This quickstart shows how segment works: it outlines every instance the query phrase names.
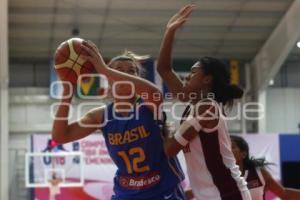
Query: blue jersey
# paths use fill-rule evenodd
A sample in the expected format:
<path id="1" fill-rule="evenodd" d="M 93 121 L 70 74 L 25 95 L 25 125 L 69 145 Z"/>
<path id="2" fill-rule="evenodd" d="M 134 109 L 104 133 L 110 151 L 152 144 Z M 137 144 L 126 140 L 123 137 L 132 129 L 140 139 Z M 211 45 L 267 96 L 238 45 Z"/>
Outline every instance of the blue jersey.
<path id="1" fill-rule="evenodd" d="M 106 111 L 106 123 L 102 130 L 109 153 L 112 159 L 117 166 L 117 170 L 114 179 L 114 190 L 115 194 L 126 199 L 150 199 L 156 195 L 160 194 L 167 190 L 177 186 L 182 181 L 184 177 L 177 158 L 168 158 L 164 152 L 162 131 L 149 108 L 144 105 L 142 98 L 139 98 L 134 109 L 129 112 L 127 117 L 122 116 L 120 113 L 115 112 L 113 103 L 109 104 Z"/>

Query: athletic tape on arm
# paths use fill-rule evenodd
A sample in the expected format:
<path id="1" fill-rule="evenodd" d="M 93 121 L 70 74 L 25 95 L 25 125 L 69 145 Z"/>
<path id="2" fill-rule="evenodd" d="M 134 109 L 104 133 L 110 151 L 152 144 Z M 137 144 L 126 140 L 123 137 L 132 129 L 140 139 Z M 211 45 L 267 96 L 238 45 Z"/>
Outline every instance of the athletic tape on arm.
<path id="1" fill-rule="evenodd" d="M 186 140 L 183 136 L 183 135 L 188 129 L 192 127 L 198 132 L 202 129 L 202 128 L 198 120 L 190 116 L 190 117 L 186 118 L 188 119 L 182 123 L 179 128 L 174 135 L 175 140 L 180 144 L 183 146 L 186 146 L 188 144 L 188 140 Z"/>

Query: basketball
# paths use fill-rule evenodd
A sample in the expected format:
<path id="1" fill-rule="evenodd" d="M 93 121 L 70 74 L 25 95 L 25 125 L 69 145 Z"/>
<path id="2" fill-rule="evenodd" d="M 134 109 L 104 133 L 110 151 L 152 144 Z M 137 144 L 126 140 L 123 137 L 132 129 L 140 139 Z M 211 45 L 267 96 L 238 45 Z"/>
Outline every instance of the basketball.
<path id="1" fill-rule="evenodd" d="M 55 63 L 54 67 L 58 76 L 62 81 L 66 81 L 70 82 L 74 85 L 78 84 L 77 83 L 78 77 L 83 74 L 90 74 L 95 72 L 95 70 L 93 64 L 85 60 L 80 56 L 83 55 L 88 55 L 88 53 L 81 48 L 81 45 L 84 40 L 80 38 L 72 38 L 61 43 L 56 50 L 54 57 L 54 61 Z"/>

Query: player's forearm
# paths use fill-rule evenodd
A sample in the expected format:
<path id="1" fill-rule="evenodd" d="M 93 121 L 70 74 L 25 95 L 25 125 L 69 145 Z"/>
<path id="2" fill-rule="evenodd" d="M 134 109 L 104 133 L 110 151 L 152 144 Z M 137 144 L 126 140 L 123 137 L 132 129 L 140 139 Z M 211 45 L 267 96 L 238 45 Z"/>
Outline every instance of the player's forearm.
<path id="1" fill-rule="evenodd" d="M 186 191 L 185 190 L 185 195 L 187 199 L 187 200 L 191 200 L 194 199 L 194 195 L 191 189 L 190 189 Z"/>
<path id="2" fill-rule="evenodd" d="M 71 104 L 72 97 L 68 98 L 62 99 L 55 116 L 53 123 L 52 133 L 52 137 L 56 142 L 60 143 L 64 143 L 65 141 L 66 136 L 68 132 L 68 120 L 69 112 Z M 65 92 L 64 93 L 65 95 Z"/>
<path id="3" fill-rule="evenodd" d="M 172 70 L 172 53 L 173 43 L 175 35 L 175 31 L 173 30 L 169 30 L 167 29 L 164 36 L 161 47 L 158 59 L 157 66 L 157 70 L 158 72 L 162 77 Z"/>
<path id="4" fill-rule="evenodd" d="M 285 188 L 284 192 L 285 190 L 285 193 L 283 199 L 284 200 L 300 200 L 300 190 L 296 189 L 289 188 Z"/>
<path id="5" fill-rule="evenodd" d="M 178 145 L 174 138 L 175 137 L 170 137 L 172 138 L 166 138 L 164 144 L 165 154 L 166 152 L 167 156 L 172 157 L 176 156 L 179 152 L 182 149 L 180 145 Z"/>
<path id="6" fill-rule="evenodd" d="M 183 93 L 183 84 L 179 77 L 176 74 L 172 67 L 172 53 L 173 43 L 175 35 L 176 30 L 172 29 L 167 29 L 162 43 L 160 52 L 157 65 L 157 70 L 159 74 L 164 81 L 170 91 L 176 96 L 178 95 L 178 99 L 184 102 L 189 100 L 185 96 L 179 95 Z"/>

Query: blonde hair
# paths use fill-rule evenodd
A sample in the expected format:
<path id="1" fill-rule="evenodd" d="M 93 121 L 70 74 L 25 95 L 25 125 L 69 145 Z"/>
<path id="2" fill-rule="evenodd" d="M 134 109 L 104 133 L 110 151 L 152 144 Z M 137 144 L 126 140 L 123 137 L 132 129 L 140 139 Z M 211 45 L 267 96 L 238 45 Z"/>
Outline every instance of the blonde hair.
<path id="1" fill-rule="evenodd" d="M 141 66 L 141 62 L 142 62 L 150 58 L 150 56 L 148 55 L 140 55 L 136 54 L 132 51 L 125 49 L 123 53 L 122 54 L 112 58 L 108 64 L 109 67 L 112 67 L 112 64 L 117 61 L 131 61 L 135 63 L 138 70 L 138 73 L 141 74 L 142 70 Z"/>

